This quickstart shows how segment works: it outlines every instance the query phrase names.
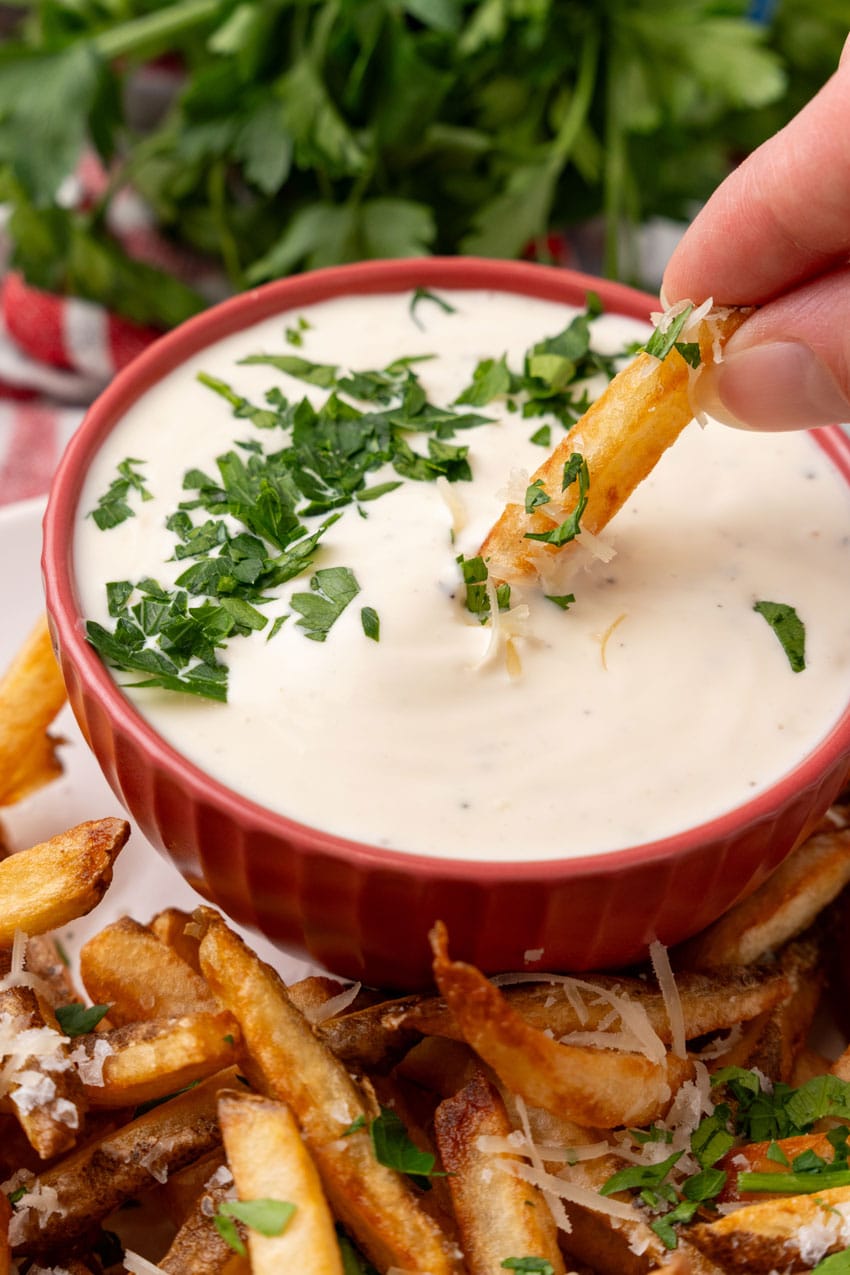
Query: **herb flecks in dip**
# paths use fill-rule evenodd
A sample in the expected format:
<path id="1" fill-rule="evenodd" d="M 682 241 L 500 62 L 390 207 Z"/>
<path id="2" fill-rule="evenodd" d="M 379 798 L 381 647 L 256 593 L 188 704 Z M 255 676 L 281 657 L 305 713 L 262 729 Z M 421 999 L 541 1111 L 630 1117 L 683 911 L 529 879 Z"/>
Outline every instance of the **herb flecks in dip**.
<path id="1" fill-rule="evenodd" d="M 126 691 L 163 737 L 217 778 L 271 809 L 352 839 L 414 852 L 465 858 L 544 859 L 610 850 L 664 836 L 713 817 L 768 786 L 823 738 L 850 693 L 850 616 L 842 601 L 850 551 L 850 495 L 817 443 L 803 435 L 753 436 L 716 426 L 691 426 L 619 514 L 607 536 L 617 555 L 594 543 L 562 587 L 497 594 L 476 551 L 506 500 L 539 500 L 528 476 L 539 464 L 543 430 L 553 445 L 606 378 L 612 355 L 648 335 L 645 325 L 611 316 L 582 317 L 564 307 L 516 295 L 452 291 L 412 300 L 410 294 L 342 298 L 269 320 L 204 350 L 152 388 L 129 410 L 97 456 L 81 499 L 76 553 L 82 605 L 90 620 L 111 634 L 142 600 L 149 628 L 170 608 L 175 643 L 194 625 L 207 625 L 208 649 L 176 672 L 210 680 L 199 697 L 153 687 Z M 329 466 L 272 462 L 267 488 L 259 474 L 296 436 L 314 442 L 333 401 L 333 437 L 357 444 Z M 152 500 L 127 489 L 132 515 L 103 532 L 87 517 L 131 456 Z M 796 675 L 780 642 L 754 607 L 769 598 L 805 623 L 805 673 Z M 291 507 L 266 493 L 262 526 L 243 523 L 235 495 L 254 470 L 256 495 L 293 486 Z M 603 355 L 567 348 L 585 327 Z M 190 571 L 215 592 L 194 593 L 178 580 Z M 425 430 L 415 424 L 417 403 L 430 419 Z M 155 650 L 153 631 L 138 649 Z M 581 484 L 580 459 L 569 480 Z"/>

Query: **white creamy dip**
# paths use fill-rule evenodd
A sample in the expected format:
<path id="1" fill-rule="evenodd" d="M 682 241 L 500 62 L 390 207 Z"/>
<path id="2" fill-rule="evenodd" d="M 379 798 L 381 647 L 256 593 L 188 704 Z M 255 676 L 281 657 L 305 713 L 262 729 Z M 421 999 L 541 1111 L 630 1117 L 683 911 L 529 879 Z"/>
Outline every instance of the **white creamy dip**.
<path id="1" fill-rule="evenodd" d="M 769 786 L 823 738 L 850 698 L 850 490 L 818 446 L 805 434 L 756 435 L 692 423 L 612 523 L 606 537 L 617 550 L 609 563 L 585 553 L 571 585 L 576 604 L 564 612 L 533 589 L 514 590 L 513 604 L 528 604 L 527 635 L 515 640 L 523 671 L 512 678 L 499 643 L 486 659 L 491 630 L 465 611 L 456 554 L 473 555 L 504 504 L 512 470 L 534 471 L 547 453 L 528 440 L 542 422 L 510 413 L 501 399 L 480 410 L 494 422 L 457 433 L 451 442 L 469 444 L 474 481 L 451 485 L 466 523 L 451 542 L 452 513 L 437 484 L 411 481 L 358 510 L 350 505 L 323 540 L 312 567 L 261 610 L 273 620 L 319 567 L 350 566 L 362 589 L 321 642 L 308 640 L 293 615 L 270 641 L 264 631 L 231 640 L 221 657 L 230 668 L 227 705 L 157 690 L 128 690 L 133 702 L 167 741 L 210 774 L 268 808 L 356 841 L 439 857 L 543 860 L 608 851 L 662 837 L 713 818 Z M 354 369 L 381 368 L 403 355 L 434 354 L 416 370 L 431 402 L 446 406 L 469 383 L 478 359 L 506 355 L 515 368 L 532 342 L 559 332 L 576 312 L 561 305 L 508 294 L 445 291 L 457 313 L 423 302 L 411 321 L 409 294 L 341 298 L 306 308 L 302 348 L 285 344 L 284 329 L 297 315 L 278 316 L 209 347 L 158 383 L 130 409 L 96 457 L 82 495 L 74 551 L 83 614 L 110 627 L 104 582 L 152 577 L 169 585 L 189 564 L 171 561 L 176 539 L 163 523 L 183 498 L 182 475 L 192 467 L 216 475 L 215 458 L 239 440 L 256 439 L 269 451 L 287 445 L 286 434 L 255 429 L 195 378 L 200 370 L 221 378 L 260 406 L 270 386 L 320 405 L 329 393 L 266 366 L 238 366 L 249 353 L 290 354 Z M 152 500 L 128 496 L 136 516 L 104 532 L 87 516 L 128 456 L 137 458 Z M 778 639 L 752 605 L 762 599 L 793 605 L 806 626 L 806 670 L 794 674 Z M 649 330 L 635 321 L 606 315 L 593 324 L 595 347 L 612 353 Z M 380 641 L 365 637 L 359 611 L 368 605 L 380 617 Z M 370 485 L 398 476 L 381 470 L 367 476 Z"/>

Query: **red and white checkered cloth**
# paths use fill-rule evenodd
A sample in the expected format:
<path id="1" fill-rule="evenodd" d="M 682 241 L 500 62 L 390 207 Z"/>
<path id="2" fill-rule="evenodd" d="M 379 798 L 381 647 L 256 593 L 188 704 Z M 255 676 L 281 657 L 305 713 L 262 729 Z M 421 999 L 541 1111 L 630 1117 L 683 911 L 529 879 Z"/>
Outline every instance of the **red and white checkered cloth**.
<path id="1" fill-rule="evenodd" d="M 17 271 L 3 270 L 5 255 L 0 221 L 0 505 L 46 493 L 63 449 L 88 406 L 115 374 L 159 336 L 159 331 L 124 320 L 91 301 L 60 297 L 29 286 Z M 122 190 L 109 206 L 109 227 L 132 256 L 176 273 L 210 300 L 219 299 L 225 291 L 220 273 L 189 254 L 174 248 L 157 233 L 150 209 L 129 190 Z M 62 196 L 78 206 L 88 206 L 102 193 L 107 178 L 96 158 L 88 154 Z"/>

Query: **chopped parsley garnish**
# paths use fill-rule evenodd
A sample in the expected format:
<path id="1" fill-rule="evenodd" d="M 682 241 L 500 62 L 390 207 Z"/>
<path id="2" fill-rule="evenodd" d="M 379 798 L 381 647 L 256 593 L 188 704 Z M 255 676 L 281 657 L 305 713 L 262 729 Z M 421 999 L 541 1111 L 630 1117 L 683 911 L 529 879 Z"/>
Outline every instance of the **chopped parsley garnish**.
<path id="1" fill-rule="evenodd" d="M 255 1199 L 246 1201 L 232 1200 L 222 1201 L 213 1219 L 215 1227 L 219 1234 L 236 1253 L 242 1256 L 246 1256 L 246 1248 L 242 1241 L 236 1222 L 241 1222 L 246 1226 L 264 1236 L 277 1236 L 285 1231 L 296 1210 L 296 1206 L 289 1202 L 272 1199 Z"/>
<path id="2" fill-rule="evenodd" d="M 550 502 L 551 498 L 545 490 L 543 479 L 537 479 L 528 486 L 525 495 L 525 509 L 526 513 L 531 513 L 541 506 Z"/>
<path id="3" fill-rule="evenodd" d="M 523 1272 L 527 1275 L 554 1275 L 554 1269 L 551 1263 L 546 1259 L 534 1256 L 526 1256 L 522 1257 L 509 1257 L 503 1260 L 500 1264 L 502 1268 Z"/>
<path id="4" fill-rule="evenodd" d="M 647 353 L 660 360 L 665 359 L 670 352 L 678 343 L 678 339 L 694 308 L 693 304 L 688 304 L 674 317 L 670 320 L 665 330 L 661 330 L 660 326 L 655 328 L 644 348 Z"/>
<path id="5" fill-rule="evenodd" d="M 530 441 L 536 445 L 546 448 L 551 447 L 551 427 L 548 425 L 543 425 L 530 436 Z"/>
<path id="6" fill-rule="evenodd" d="M 418 287 L 413 291 L 409 307 L 409 314 L 415 324 L 422 329 L 423 325 L 417 316 L 417 309 L 424 300 L 436 305 L 447 314 L 453 314 L 457 312 L 455 307 L 439 296 L 426 288 Z"/>
<path id="7" fill-rule="evenodd" d="M 850 1275 L 850 1247 L 839 1252 L 827 1256 L 812 1269 L 812 1275 Z"/>
<path id="8" fill-rule="evenodd" d="M 561 609 L 565 611 L 575 602 L 575 595 L 571 593 L 563 595 L 543 595 L 546 599 L 552 602 Z"/>
<path id="9" fill-rule="evenodd" d="M 144 461 L 134 458 L 127 458 L 118 464 L 117 468 L 119 476 L 111 482 L 107 491 L 99 497 L 97 505 L 89 514 L 100 530 L 110 529 L 135 516 L 135 511 L 129 504 L 127 499 L 131 490 L 136 492 L 144 502 L 152 499 L 152 493 L 146 488 L 144 476 L 136 471 L 135 467 L 144 464 Z"/>
<path id="10" fill-rule="evenodd" d="M 569 429 L 590 405 L 586 390 L 576 390 L 576 385 L 599 373 L 611 378 L 616 370 L 616 357 L 599 355 L 590 347 L 590 324 L 603 310 L 595 293 L 587 293 L 587 311 L 576 316 L 563 331 L 534 345 L 525 353 L 522 372 L 516 373 L 509 369 L 505 358 L 481 360 L 474 371 L 472 380 L 455 402 L 484 406 L 495 398 L 507 396 L 522 396 L 522 417 L 528 418 L 545 414 L 552 415 Z M 536 432 L 531 441 L 547 447 L 551 438 L 548 424 Z"/>
<path id="11" fill-rule="evenodd" d="M 291 346 L 300 347 L 303 345 L 303 333 L 311 328 L 311 324 L 302 316 L 299 316 L 297 322 L 292 326 L 285 328 L 285 339 Z"/>
<path id="12" fill-rule="evenodd" d="M 564 466 L 562 482 L 562 491 L 567 490 L 574 482 L 578 483 L 578 501 L 572 513 L 560 524 L 545 532 L 526 532 L 524 538 L 545 543 L 560 547 L 576 538 L 580 531 L 580 522 L 588 502 L 589 480 L 588 466 L 581 454 L 574 452 Z"/>
<path id="13" fill-rule="evenodd" d="M 795 672 L 803 671 L 806 667 L 805 656 L 805 628 L 794 607 L 787 604 L 767 601 L 756 601 L 753 609 L 763 617 L 774 632 L 782 646 L 791 668 Z"/>
<path id="14" fill-rule="evenodd" d="M 347 606 L 360 591 L 360 587 L 352 571 L 346 567 L 334 567 L 317 571 L 310 579 L 310 593 L 296 593 L 292 595 L 291 606 L 301 617 L 296 623 L 303 628 L 307 637 L 316 641 L 324 642 L 331 628 Z"/>
<path id="15" fill-rule="evenodd" d="M 426 1178 L 446 1175 L 434 1169 L 435 1157 L 431 1152 L 421 1150 L 412 1142 L 400 1117 L 390 1108 L 382 1107 L 380 1115 L 371 1121 L 369 1127 L 373 1148 L 378 1162 L 384 1166 L 417 1178 Z"/>
<path id="16" fill-rule="evenodd" d="M 369 638 L 377 642 L 380 640 L 380 620 L 378 614 L 373 607 L 361 607 L 361 622 L 364 634 Z"/>
<path id="17" fill-rule="evenodd" d="M 56 1007 L 55 1016 L 64 1035 L 72 1038 L 92 1032 L 109 1011 L 110 1006 L 105 1004 L 88 1007 L 78 1001 Z"/>
<path id="18" fill-rule="evenodd" d="M 362 1113 L 356 1117 L 347 1128 L 343 1130 L 341 1136 L 345 1137 L 349 1136 L 358 1131 L 366 1126 L 366 1116 Z"/>
<path id="19" fill-rule="evenodd" d="M 470 613 L 477 616 L 483 625 L 490 614 L 490 598 L 487 586 L 489 576 L 487 565 L 480 556 L 466 558 L 461 553 L 456 560 L 460 566 L 463 580 L 466 587 L 465 606 Z M 499 611 L 507 610 L 510 606 L 511 585 L 504 583 L 496 586 L 496 597 Z"/>
<path id="20" fill-rule="evenodd" d="M 10 1204 L 14 1206 L 28 1193 L 28 1186 L 22 1185 L 6 1195 Z"/>

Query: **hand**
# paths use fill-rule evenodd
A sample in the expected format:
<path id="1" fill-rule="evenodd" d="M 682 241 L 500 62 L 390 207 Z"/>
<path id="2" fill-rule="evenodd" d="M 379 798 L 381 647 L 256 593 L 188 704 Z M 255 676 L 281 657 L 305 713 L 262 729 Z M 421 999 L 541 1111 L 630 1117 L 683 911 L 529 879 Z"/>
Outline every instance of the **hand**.
<path id="1" fill-rule="evenodd" d="M 837 71 L 811 102 L 782 130 L 751 155 L 724 181 L 695 219 L 669 261 L 661 289 L 667 304 L 686 297 L 698 303 L 711 295 L 717 305 L 760 306 L 728 342 L 722 363 L 696 381 L 699 407 L 729 424 L 764 430 L 798 428 L 850 420 L 850 38 Z"/>

